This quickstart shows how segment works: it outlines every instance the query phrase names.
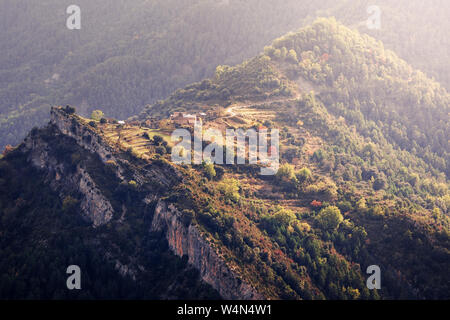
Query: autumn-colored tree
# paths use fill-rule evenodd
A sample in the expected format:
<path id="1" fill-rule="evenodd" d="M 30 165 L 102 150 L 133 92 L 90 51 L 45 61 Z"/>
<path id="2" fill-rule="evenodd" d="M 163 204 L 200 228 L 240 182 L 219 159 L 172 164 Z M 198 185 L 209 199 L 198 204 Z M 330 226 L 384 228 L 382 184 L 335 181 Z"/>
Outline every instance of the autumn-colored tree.
<path id="1" fill-rule="evenodd" d="M 12 146 L 8 144 L 8 146 L 7 144 L 2 154 L 3 156 L 7 156 L 6 155 L 14 150 L 14 146 L 13 148 Z"/>
<path id="2" fill-rule="evenodd" d="M 313 200 L 310 204 L 311 206 L 315 208 L 319 208 L 322 207 L 322 202 L 317 200 Z"/>

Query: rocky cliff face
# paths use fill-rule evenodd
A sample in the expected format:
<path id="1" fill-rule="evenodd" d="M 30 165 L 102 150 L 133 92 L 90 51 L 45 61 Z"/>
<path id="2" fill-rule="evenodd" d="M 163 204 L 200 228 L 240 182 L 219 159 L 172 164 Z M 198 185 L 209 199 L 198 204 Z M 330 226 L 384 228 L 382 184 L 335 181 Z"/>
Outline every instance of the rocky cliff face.
<path id="1" fill-rule="evenodd" d="M 59 108 L 51 108 L 51 119 L 50 123 L 57 127 L 60 132 L 66 136 L 73 138 L 78 145 L 92 153 L 98 155 L 103 163 L 114 162 L 116 166 L 115 169 L 116 176 L 121 180 L 125 180 L 124 174 L 125 168 L 129 169 L 130 178 L 135 181 L 140 185 L 150 182 L 164 189 L 169 188 L 182 180 L 182 175 L 170 166 L 150 166 L 136 170 L 130 166 L 128 161 L 115 156 L 115 150 L 96 132 L 88 126 L 80 124 L 74 117 L 69 115 Z"/>
<path id="2" fill-rule="evenodd" d="M 192 224 L 186 225 L 182 220 L 181 213 L 172 205 L 168 205 L 163 201 L 159 201 L 156 207 L 152 225 L 152 230 L 157 231 L 165 231 L 167 240 L 174 253 L 181 257 L 186 255 L 190 264 L 200 271 L 201 278 L 219 292 L 224 299 L 257 300 L 263 298 L 253 287 L 243 281 L 235 272 L 231 270 L 219 255 L 215 251 L 213 247 L 208 243 L 200 233 L 197 227 Z"/>
<path id="3" fill-rule="evenodd" d="M 69 116 L 60 108 L 51 108 L 51 118 L 50 123 L 57 127 L 60 132 L 65 135 L 74 139 L 77 144 L 87 150 L 98 155 L 103 162 L 112 161 L 117 161 L 113 154 L 113 149 L 104 141 L 102 137 L 98 135 L 86 126 L 82 125 L 75 119 Z M 123 169 L 119 165 L 117 172 L 119 178 L 122 178 Z"/>
<path id="4" fill-rule="evenodd" d="M 62 200 L 66 195 L 77 193 L 81 195 L 80 200 L 81 215 L 95 227 L 102 225 L 110 221 L 114 212 L 111 204 L 102 193 L 92 178 L 86 170 L 78 165 L 74 169 L 69 167 L 70 165 L 61 161 L 51 154 L 52 146 L 40 136 L 29 135 L 25 140 L 25 152 L 29 152 L 29 160 L 32 165 L 46 173 L 47 180 L 54 191 L 58 192 Z M 75 142 L 68 140 L 67 143 Z"/>
<path id="5" fill-rule="evenodd" d="M 62 199 L 69 194 L 79 194 L 81 215 L 95 227 L 103 225 L 111 221 L 114 214 L 114 209 L 109 199 L 102 193 L 102 189 L 98 186 L 88 170 L 81 165 L 60 158 L 53 142 L 60 144 L 72 144 L 99 158 L 103 164 L 113 160 L 116 165 L 113 169 L 118 181 L 127 182 L 126 178 L 135 180 L 140 186 L 148 186 L 142 197 L 143 203 L 158 202 L 153 216 L 151 231 L 164 231 L 170 248 L 179 257 L 187 256 L 189 264 L 199 270 L 201 279 L 211 285 L 224 299 L 264 299 L 252 286 L 242 280 L 238 273 L 227 265 L 227 264 L 200 232 L 196 225 L 183 221 L 182 215 L 172 204 L 168 205 L 161 200 L 161 195 L 183 181 L 183 175 L 173 166 L 162 163 L 153 163 L 137 169 L 126 160 L 115 152 L 97 132 L 88 126 L 81 123 L 75 116 L 69 115 L 59 108 L 53 108 L 51 114 L 51 121 L 47 129 L 47 139 L 44 135 L 31 133 L 25 140 L 23 149 L 28 155 L 28 159 L 31 164 L 45 173 L 48 181 L 53 190 L 57 191 Z M 116 259 L 116 269 L 121 273 L 128 273 L 128 266 L 124 266 Z M 132 278 L 136 278 L 136 270 L 132 273 Z M 119 223 L 125 218 L 122 213 Z"/>

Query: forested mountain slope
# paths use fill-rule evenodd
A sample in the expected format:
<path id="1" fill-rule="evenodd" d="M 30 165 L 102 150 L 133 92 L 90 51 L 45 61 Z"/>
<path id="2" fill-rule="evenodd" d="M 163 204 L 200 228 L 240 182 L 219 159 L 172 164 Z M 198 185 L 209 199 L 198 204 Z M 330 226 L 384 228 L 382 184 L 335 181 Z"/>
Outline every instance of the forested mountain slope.
<path id="1" fill-rule="evenodd" d="M 2 260 L 0 293 L 5 297 L 68 298 L 61 273 L 68 263 L 81 263 L 91 279 L 106 273 L 107 291 L 98 282 L 88 281 L 89 293 L 85 298 L 216 298 L 218 293 L 224 298 L 318 299 L 449 299 L 450 220 L 450 199 L 448 177 L 449 95 L 445 88 L 385 48 L 382 42 L 344 26 L 333 19 L 319 19 L 311 25 L 277 39 L 254 58 L 234 67 L 218 66 L 213 77 L 175 91 L 171 96 L 148 107 L 134 118 L 139 124 L 82 118 L 70 107 L 52 109 L 52 120 L 44 129 L 34 129 L 18 148 L 8 149 L 0 163 L 0 223 Z M 280 168 L 275 176 L 259 176 L 259 165 L 177 165 L 171 162 L 172 142 L 169 135 L 177 127 L 166 118 L 174 111 L 206 112 L 204 128 L 280 129 Z M 366 268 L 377 264 L 382 271 L 382 290 L 368 290 Z M 144 120 L 160 118 L 159 127 L 147 128 Z M 55 261 L 48 273 L 40 261 Z M 39 269 L 38 275 L 47 273 L 45 286 L 33 271 Z M 148 289 L 149 282 L 158 286 Z M 199 275 L 191 267 L 201 270 Z"/>
<path id="2" fill-rule="evenodd" d="M 8 151 L 0 163 L 0 223 L 2 260 L 0 293 L 7 298 L 154 298 L 318 299 L 448 299 L 450 249 L 449 222 L 450 197 L 448 179 L 445 173 L 448 149 L 439 132 L 449 130 L 444 118 L 448 111 L 448 93 L 436 83 L 411 67 L 377 41 L 350 29 L 332 19 L 320 19 L 312 25 L 278 39 L 260 55 L 235 67 L 218 66 L 214 78 L 190 85 L 145 111 L 136 119 L 145 120 L 156 113 L 162 120 L 157 128 L 88 119 L 76 115 L 73 108 L 53 108 L 51 124 L 42 129 L 34 129 L 19 147 Z M 258 128 L 280 129 L 280 168 L 275 176 L 261 176 L 259 165 L 177 165 L 171 162 L 173 124 L 163 117 L 175 109 L 207 113 L 204 128 Z M 84 271 L 84 290 L 81 295 L 68 293 L 65 287 L 64 270 L 71 263 L 81 266 Z M 366 268 L 371 265 L 378 265 L 382 273 L 382 290 L 368 290 Z"/>
<path id="3" fill-rule="evenodd" d="M 265 126 L 282 129 L 281 155 L 283 165 L 274 179 L 257 179 L 251 171 L 230 169 L 228 178 L 233 179 L 245 196 L 237 204 L 248 218 L 262 228 L 281 249 L 298 263 L 307 266 L 308 274 L 313 276 L 313 282 L 326 297 L 338 297 L 336 284 L 330 277 L 341 283 L 331 267 L 322 269 L 310 261 L 331 249 L 340 252 L 350 261 L 360 264 L 361 269 L 372 263 L 384 265 L 387 287 L 383 293 L 386 297 L 445 297 L 449 250 L 449 233 L 448 140 L 449 93 L 438 84 L 410 66 L 374 39 L 347 28 L 332 19 L 320 19 L 311 26 L 278 39 L 259 56 L 235 67 L 219 66 L 214 78 L 197 83 L 177 91 L 169 98 L 149 107 L 140 115 L 141 119 L 155 116 L 164 117 L 174 111 L 217 112 L 218 118 L 209 126 L 218 127 L 224 123 L 228 127 L 245 128 Z M 343 213 L 345 222 L 330 228 L 320 222 L 323 216 Z M 310 248 L 309 236 L 318 241 L 315 245 L 324 250 L 321 254 Z M 211 230 L 222 230 L 219 222 L 211 222 Z M 225 116 L 224 107 L 232 108 L 234 117 Z M 214 210 L 208 214 L 219 220 L 223 217 Z M 402 278 L 407 282 L 396 286 L 395 282 Z M 222 239 L 223 230 L 216 235 Z"/>
<path id="4" fill-rule="evenodd" d="M 316 15 L 321 16 L 334 16 L 345 25 L 357 28 L 361 32 L 365 33 L 383 42 L 386 48 L 390 49 L 414 67 L 426 73 L 428 77 L 433 77 L 445 87 L 450 90 L 450 66 L 444 62 L 450 60 L 449 39 L 446 35 L 450 29 L 448 18 L 450 11 L 450 3 L 445 0 L 433 0 L 426 2 L 415 0 L 411 1 L 407 0 L 392 1 L 384 0 L 374 2 L 369 0 L 344 0 L 339 2 L 333 7 L 325 9 Z M 368 29 L 367 24 L 368 16 L 376 16 L 376 11 L 367 12 L 368 8 L 375 5 L 380 8 L 380 29 Z"/>

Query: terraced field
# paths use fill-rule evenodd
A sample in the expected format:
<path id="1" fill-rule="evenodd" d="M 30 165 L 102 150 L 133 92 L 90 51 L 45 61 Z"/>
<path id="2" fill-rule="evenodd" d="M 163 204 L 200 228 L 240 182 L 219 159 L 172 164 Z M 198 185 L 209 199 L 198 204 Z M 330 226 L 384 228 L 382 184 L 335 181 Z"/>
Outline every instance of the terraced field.
<path id="1" fill-rule="evenodd" d="M 101 124 L 99 127 L 103 134 L 110 144 L 115 146 L 119 149 L 126 150 L 130 150 L 137 156 L 144 159 L 152 157 L 155 153 L 156 146 L 151 139 L 152 139 L 157 135 L 163 138 L 169 146 L 173 146 L 170 135 L 170 132 L 157 129 L 151 129 L 143 127 L 127 125 L 123 126 L 112 124 Z"/>

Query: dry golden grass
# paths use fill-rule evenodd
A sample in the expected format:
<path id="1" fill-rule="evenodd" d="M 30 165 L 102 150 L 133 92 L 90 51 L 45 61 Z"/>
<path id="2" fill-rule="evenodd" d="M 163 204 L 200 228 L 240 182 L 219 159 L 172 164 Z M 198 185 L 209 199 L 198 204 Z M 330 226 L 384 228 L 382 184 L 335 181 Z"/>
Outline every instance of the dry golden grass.
<path id="1" fill-rule="evenodd" d="M 102 124 L 97 127 L 102 131 L 104 136 L 110 144 L 122 150 L 129 150 L 130 148 L 135 155 L 141 158 L 150 158 L 155 152 L 155 147 L 148 138 L 143 135 L 147 133 L 152 140 L 155 135 L 159 135 L 166 141 L 169 146 L 174 146 L 169 133 L 162 130 L 145 128 L 146 127 L 130 126 L 128 125 L 122 126 L 114 124 Z"/>

